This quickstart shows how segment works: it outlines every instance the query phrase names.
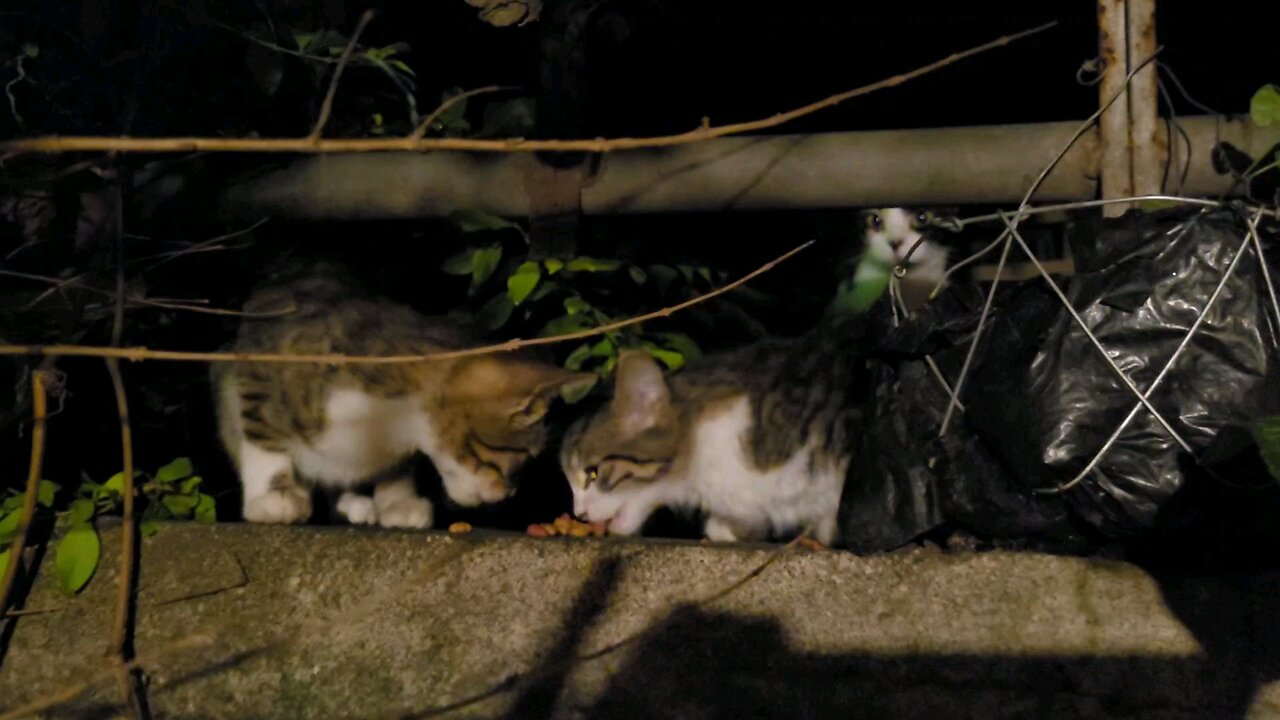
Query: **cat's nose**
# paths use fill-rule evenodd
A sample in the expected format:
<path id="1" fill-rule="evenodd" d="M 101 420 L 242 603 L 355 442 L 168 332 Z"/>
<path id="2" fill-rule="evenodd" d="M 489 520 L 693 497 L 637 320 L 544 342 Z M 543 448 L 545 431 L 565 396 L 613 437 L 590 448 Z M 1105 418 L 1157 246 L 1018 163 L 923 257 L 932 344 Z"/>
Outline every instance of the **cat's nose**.
<path id="1" fill-rule="evenodd" d="M 890 247 L 895 251 L 899 250 L 903 244 L 903 241 L 900 239 L 890 239 L 889 242 Z"/>

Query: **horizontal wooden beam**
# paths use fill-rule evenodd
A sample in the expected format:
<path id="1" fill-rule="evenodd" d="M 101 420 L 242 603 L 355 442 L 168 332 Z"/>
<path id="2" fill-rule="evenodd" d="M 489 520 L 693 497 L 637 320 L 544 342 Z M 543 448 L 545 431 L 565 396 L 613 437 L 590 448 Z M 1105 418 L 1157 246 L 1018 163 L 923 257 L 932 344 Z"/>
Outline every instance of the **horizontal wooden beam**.
<path id="1" fill-rule="evenodd" d="M 726 137 L 666 148 L 619 151 L 600 156 L 597 170 L 583 182 L 581 208 L 586 215 L 642 214 L 659 212 L 844 208 L 906 204 L 998 204 L 1018 202 L 1036 177 L 1066 145 L 1080 123 L 1068 121 L 1052 123 L 816 134 Z M 539 162 L 531 153 L 498 155 L 442 151 L 430 153 L 340 154 L 311 157 L 229 189 L 222 198 L 223 207 L 237 215 L 274 214 L 306 218 L 403 218 L 444 216 L 459 209 L 474 209 L 509 217 L 527 217 L 531 207 L 524 183 L 528 163 Z M 1178 120 L 1192 143 L 1186 183 L 1178 186 L 1188 154 L 1180 134 L 1169 143 L 1167 123 L 1160 123 L 1157 141 L 1171 148 L 1166 191 L 1191 196 L 1215 196 L 1230 189 L 1230 179 L 1215 173 L 1209 159 L 1216 140 L 1223 139 L 1256 157 L 1280 141 L 1280 126 L 1257 128 L 1243 120 L 1212 116 L 1189 116 Z M 1082 136 L 1049 174 L 1033 201 L 1084 201 L 1098 197 L 1099 154 L 1096 129 Z"/>

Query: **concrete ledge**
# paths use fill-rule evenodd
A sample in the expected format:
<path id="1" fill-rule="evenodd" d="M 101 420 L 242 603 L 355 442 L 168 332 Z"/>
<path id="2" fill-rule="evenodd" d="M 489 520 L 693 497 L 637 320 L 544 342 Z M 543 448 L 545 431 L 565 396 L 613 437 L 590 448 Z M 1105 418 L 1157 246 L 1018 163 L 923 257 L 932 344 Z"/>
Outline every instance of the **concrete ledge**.
<path id="1" fill-rule="evenodd" d="M 1280 578 L 1188 578 L 1159 580 L 1128 564 L 1029 554 L 916 552 L 874 557 L 793 550 L 729 594 L 708 604 L 686 605 L 728 587 L 768 558 L 769 549 L 645 541 L 545 539 L 478 533 L 464 536 L 360 529 L 183 525 L 169 526 L 143 544 L 136 648 L 144 656 L 194 633 L 213 637 L 211 647 L 168 654 L 146 665 L 156 718 L 406 718 L 410 717 L 617 718 L 1067 718 L 1280 718 L 1280 695 L 1263 687 L 1280 676 Z M 60 596 L 48 573 L 39 580 L 26 607 L 58 611 L 20 617 L 0 673 L 0 708 L 14 708 L 90 678 L 103 668 L 114 601 L 116 531 L 105 531 L 103 565 L 79 598 Z M 109 678 L 47 717 L 111 717 L 119 690 Z M 638 632 L 638 638 L 609 652 L 598 652 Z"/>

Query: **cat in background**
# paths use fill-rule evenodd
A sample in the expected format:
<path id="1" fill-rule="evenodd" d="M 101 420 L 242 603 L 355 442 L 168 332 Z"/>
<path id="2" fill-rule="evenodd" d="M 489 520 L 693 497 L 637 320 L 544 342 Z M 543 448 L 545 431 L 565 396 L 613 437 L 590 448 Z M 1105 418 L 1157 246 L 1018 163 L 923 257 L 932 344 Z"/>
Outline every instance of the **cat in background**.
<path id="1" fill-rule="evenodd" d="M 898 280 L 904 303 L 909 311 L 914 311 L 926 302 L 940 283 L 945 290 L 950 249 L 936 238 L 939 230 L 955 232 L 960 229 L 952 213 L 941 209 L 890 207 L 860 210 L 863 253 L 864 262 L 859 266 L 853 282 L 864 282 L 905 262 L 905 274 Z"/>
<path id="2" fill-rule="evenodd" d="M 817 328 L 798 338 L 769 338 L 729 352 L 709 355 L 669 378 L 647 352 L 625 351 L 617 364 L 612 396 L 599 410 L 574 422 L 564 437 L 560 460 L 573 492 L 575 514 L 592 522 L 607 522 L 610 534 L 635 535 L 658 507 L 702 510 L 707 516 L 703 534 L 713 541 L 765 540 L 773 535 L 809 528 L 817 540 L 830 546 L 837 538 L 837 510 L 847 467 L 852 458 L 852 434 L 859 416 L 855 365 L 857 333 L 851 315 L 837 313 L 824 319 Z"/>
<path id="3" fill-rule="evenodd" d="M 335 507 L 350 523 L 419 528 L 433 524 L 433 505 L 415 491 L 412 469 L 416 451 L 431 459 L 450 499 L 465 507 L 500 501 L 514 492 L 513 475 L 529 458 L 541 452 L 547 441 L 546 412 L 563 387 L 596 380 L 595 374 L 574 372 L 525 356 L 504 353 L 407 364 L 215 363 L 212 369 L 220 437 L 239 474 L 243 490 L 243 516 L 248 522 L 297 524 L 312 514 L 311 486 L 341 494 Z M 322 261 L 281 273 L 257 288 L 244 304 L 244 311 L 261 315 L 242 319 L 230 352 L 372 355 L 417 355 L 479 345 L 461 326 L 443 318 L 425 316 L 404 305 L 366 294 L 342 269 Z M 295 311 L 274 317 L 260 316 L 291 305 Z M 371 486 L 371 496 L 357 491 Z"/>

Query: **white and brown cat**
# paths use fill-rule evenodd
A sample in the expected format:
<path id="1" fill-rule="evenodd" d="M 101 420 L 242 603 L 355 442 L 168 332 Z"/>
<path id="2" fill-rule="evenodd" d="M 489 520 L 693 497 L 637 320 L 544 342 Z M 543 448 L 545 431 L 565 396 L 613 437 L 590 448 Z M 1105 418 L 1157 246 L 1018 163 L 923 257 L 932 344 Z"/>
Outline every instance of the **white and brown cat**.
<path id="1" fill-rule="evenodd" d="M 560 462 L 573 490 L 575 514 L 591 522 L 607 522 L 610 534 L 634 535 L 658 507 L 697 509 L 706 513 L 705 536 L 714 541 L 760 540 L 808 528 L 819 542 L 830 545 L 837 539 L 837 509 L 853 447 L 852 435 L 859 410 L 854 332 L 847 317 L 833 316 L 802 337 L 763 340 L 730 352 L 710 355 L 669 378 L 652 358 L 640 351 L 625 351 L 618 362 L 612 397 L 598 411 L 577 421 L 565 435 Z"/>
<path id="2" fill-rule="evenodd" d="M 212 371 L 221 440 L 241 476 L 244 520 L 262 523 L 299 523 L 312 516 L 312 486 L 341 493 L 335 508 L 352 523 L 421 528 L 433 524 L 433 506 L 414 489 L 413 462 L 416 452 L 427 456 L 438 470 L 449 498 L 465 507 L 500 501 L 514 492 L 513 476 L 529 458 L 543 451 L 547 441 L 545 414 L 563 386 L 596 380 L 594 374 L 573 372 L 524 356 L 504 353 L 408 364 L 215 363 Z M 407 306 L 365 294 L 341 269 L 319 262 L 270 280 L 252 294 L 243 307 L 248 314 L 293 307 L 293 313 L 274 317 L 244 317 L 230 350 L 237 352 L 366 355 L 413 355 L 468 347 L 477 343 L 461 327 L 446 319 L 421 315 Z"/>

